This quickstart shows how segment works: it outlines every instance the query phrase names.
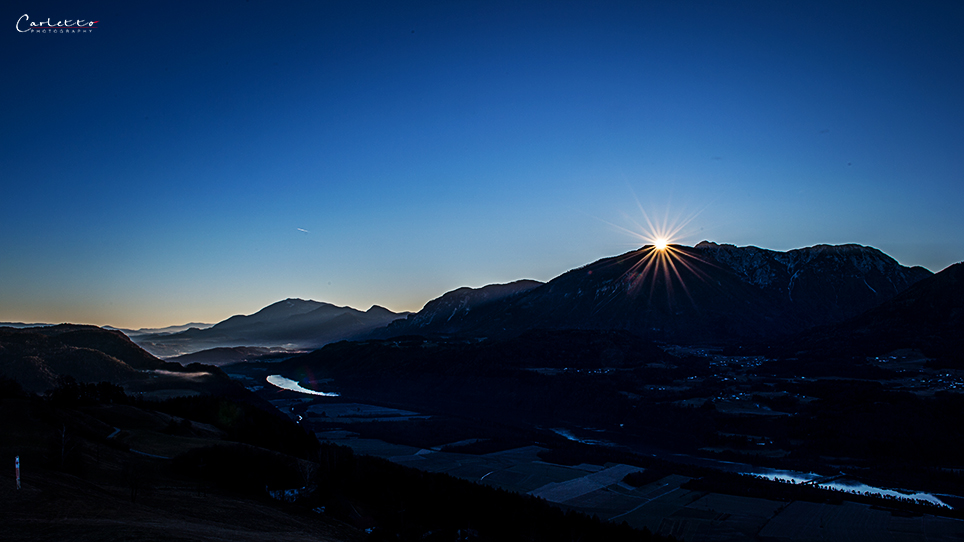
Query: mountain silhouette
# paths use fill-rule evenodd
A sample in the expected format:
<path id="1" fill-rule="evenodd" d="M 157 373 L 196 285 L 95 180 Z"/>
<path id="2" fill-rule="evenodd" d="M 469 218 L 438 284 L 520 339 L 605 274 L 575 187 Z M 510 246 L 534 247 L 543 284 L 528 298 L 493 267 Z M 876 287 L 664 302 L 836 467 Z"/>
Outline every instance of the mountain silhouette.
<path id="1" fill-rule="evenodd" d="M 856 245 L 822 245 L 785 252 L 704 242 L 692 247 L 673 245 L 662 251 L 649 246 L 574 269 L 542 285 L 528 284 L 506 295 L 480 300 L 463 310 L 450 310 L 459 289 L 427 304 L 423 310 L 374 333 L 375 338 L 402 335 L 491 337 L 514 336 L 531 329 L 558 329 L 627 330 L 645 338 L 676 343 L 735 344 L 770 340 L 853 317 L 895 296 L 931 273 L 921 267 L 905 267 L 877 249 Z"/>
<path id="2" fill-rule="evenodd" d="M 285 347 L 291 349 L 307 349 L 316 348 L 333 341 L 348 339 L 361 335 L 403 316 L 376 305 L 364 312 L 350 307 L 339 307 L 332 304 L 310 300 L 286 299 L 270 305 L 251 315 L 235 315 L 206 329 L 193 328 L 177 333 L 144 335 L 133 338 L 140 346 L 156 355 L 168 357 L 213 348 L 243 346 Z"/>
<path id="3" fill-rule="evenodd" d="M 927 356 L 938 359 L 945 366 L 964 368 L 964 262 L 951 266 L 932 276 L 919 281 L 891 299 L 847 321 L 814 329 L 794 339 L 787 348 L 796 355 L 813 356 L 840 356 L 857 357 L 878 356 L 902 349 L 917 349 Z"/>
<path id="4" fill-rule="evenodd" d="M 509 283 L 488 285 L 480 288 L 464 287 L 448 292 L 426 304 L 424 308 L 417 313 L 409 315 L 407 320 L 398 319 L 387 327 L 384 331 L 379 330 L 379 335 L 388 336 L 395 334 L 397 329 L 430 328 L 437 333 L 454 333 L 459 331 L 462 320 L 468 317 L 471 311 L 487 304 L 522 294 L 544 284 L 533 280 L 520 280 Z"/>

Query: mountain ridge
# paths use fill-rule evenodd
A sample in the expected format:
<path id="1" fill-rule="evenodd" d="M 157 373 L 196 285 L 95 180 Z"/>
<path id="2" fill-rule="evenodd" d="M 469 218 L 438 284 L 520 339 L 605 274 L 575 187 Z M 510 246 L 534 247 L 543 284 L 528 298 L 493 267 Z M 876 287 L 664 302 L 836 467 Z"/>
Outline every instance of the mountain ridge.
<path id="1" fill-rule="evenodd" d="M 454 310 L 440 324 L 441 306 L 451 309 L 459 289 L 427 303 L 424 309 L 371 334 L 372 338 L 411 334 L 443 336 L 507 337 L 531 329 L 565 329 L 628 330 L 646 338 L 668 342 L 732 344 L 790 336 L 805 329 L 846 320 L 885 301 L 932 273 L 922 267 L 905 267 L 875 248 L 858 245 L 819 245 L 783 252 L 753 247 L 741 247 L 704 241 L 691 248 L 675 244 L 661 252 L 650 245 L 614 257 L 604 258 L 559 275 L 548 282 L 475 304 L 472 310 Z"/>
<path id="2" fill-rule="evenodd" d="M 353 338 L 385 325 L 397 318 L 404 317 L 406 313 L 395 313 L 375 304 L 365 312 L 346 306 L 340 307 L 330 303 L 296 298 L 288 298 L 269 305 L 249 315 L 234 315 L 205 329 L 192 328 L 178 333 L 141 335 L 134 338 L 137 344 L 153 354 L 166 357 L 188 354 L 213 348 L 232 347 L 281 347 L 291 349 L 317 348 L 332 341 Z"/>
<path id="3" fill-rule="evenodd" d="M 477 288 L 467 287 L 461 287 L 448 292 L 426 303 L 422 310 L 410 315 L 404 320 L 398 320 L 390 324 L 384 332 L 380 332 L 377 336 L 389 335 L 393 333 L 392 326 L 399 328 L 408 325 L 425 326 L 434 323 L 449 322 L 458 315 L 465 316 L 474 308 L 509 297 L 521 294 L 539 286 L 545 283 L 528 279 L 521 279 L 510 283 L 492 284 Z"/>

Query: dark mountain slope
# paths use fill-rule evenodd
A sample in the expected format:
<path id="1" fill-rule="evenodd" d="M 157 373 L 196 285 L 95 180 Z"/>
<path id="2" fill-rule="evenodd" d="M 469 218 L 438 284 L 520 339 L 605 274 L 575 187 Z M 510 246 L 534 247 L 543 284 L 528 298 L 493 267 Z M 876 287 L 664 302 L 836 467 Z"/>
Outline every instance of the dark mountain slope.
<path id="1" fill-rule="evenodd" d="M 791 342 L 790 350 L 809 356 L 831 355 L 859 356 L 878 356 L 899 349 L 918 349 L 928 356 L 940 359 L 943 363 L 964 369 L 964 262 L 951 266 L 940 272 L 915 284 L 892 299 L 852 319 L 837 325 L 814 329 Z"/>
<path id="2" fill-rule="evenodd" d="M 54 326 L 35 328 L 29 330 L 40 334 L 54 338 L 69 346 L 96 350 L 118 359 L 135 369 L 146 369 L 151 370 L 169 368 L 168 364 L 145 351 L 120 331 L 85 325 L 62 324 Z"/>
<path id="3" fill-rule="evenodd" d="M 508 337 L 533 329 L 565 329 L 628 330 L 643 337 L 670 342 L 732 344 L 768 340 L 789 335 L 819 325 L 841 321 L 873 307 L 931 273 L 921 268 L 907 268 L 875 249 L 853 245 L 833 247 L 823 245 L 784 253 L 751 247 L 737 247 L 704 242 L 695 247 L 673 246 L 661 252 L 650 246 L 569 271 L 547 283 L 473 306 L 471 310 L 437 310 L 447 297 L 454 297 L 458 290 L 438 299 L 417 314 L 377 332 L 384 336 L 392 334 L 453 335 L 481 337 Z"/>
<path id="4" fill-rule="evenodd" d="M 804 315 L 810 322 L 829 322 L 842 321 L 892 298 L 916 282 L 933 274 L 921 267 L 907 268 L 877 249 L 853 244 L 835 246 L 821 245 L 781 252 L 750 247 L 740 247 L 703 242 L 693 247 L 706 257 L 710 257 L 736 272 L 744 281 L 790 301 L 794 311 Z"/>
<path id="5" fill-rule="evenodd" d="M 531 280 L 521 280 L 510 283 L 488 285 L 481 288 L 464 287 L 448 292 L 426 304 L 424 308 L 417 313 L 408 315 L 408 319 L 395 321 L 383 330 L 377 330 L 372 336 L 391 336 L 407 330 L 431 327 L 435 333 L 453 333 L 459 331 L 461 321 L 470 315 L 471 311 L 490 303 L 520 295 L 542 285 L 543 283 Z"/>
<path id="6" fill-rule="evenodd" d="M 147 353 L 132 342 L 122 332 L 90 326 L 64 324 L 56 326 L 22 329 L 0 328 L 0 375 L 15 380 L 28 391 L 43 392 L 58 385 L 60 377 L 70 376 L 77 381 L 90 383 L 107 382 L 121 386 L 130 393 L 142 393 L 146 396 L 163 397 L 180 395 L 211 394 L 224 395 L 255 403 L 259 400 L 217 368 L 196 364 L 185 367 L 178 363 L 165 362 Z"/>
<path id="7" fill-rule="evenodd" d="M 35 332 L 38 328 L 19 330 L 11 328 L 0 328 L 0 375 L 16 380 L 21 386 L 30 391 L 41 391 L 54 387 L 60 375 L 69 375 L 81 381 L 90 382 L 110 381 L 116 382 L 136 377 L 137 371 L 125 362 L 104 352 L 95 349 L 68 345 L 57 337 Z"/>

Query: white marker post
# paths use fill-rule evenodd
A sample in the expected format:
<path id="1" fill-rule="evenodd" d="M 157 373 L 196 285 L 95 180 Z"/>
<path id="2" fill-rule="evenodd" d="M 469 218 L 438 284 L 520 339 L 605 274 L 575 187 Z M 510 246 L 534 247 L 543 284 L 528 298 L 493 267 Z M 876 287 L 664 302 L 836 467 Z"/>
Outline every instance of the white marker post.
<path id="1" fill-rule="evenodd" d="M 20 478 L 20 467 L 19 456 L 15 456 L 15 467 L 16 479 L 17 489 L 19 490 L 21 489 Z"/>

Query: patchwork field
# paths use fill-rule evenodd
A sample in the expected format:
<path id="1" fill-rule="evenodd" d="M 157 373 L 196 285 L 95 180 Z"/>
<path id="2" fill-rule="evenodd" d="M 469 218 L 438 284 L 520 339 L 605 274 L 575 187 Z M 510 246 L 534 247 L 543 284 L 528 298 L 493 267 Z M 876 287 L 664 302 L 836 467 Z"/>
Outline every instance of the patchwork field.
<path id="1" fill-rule="evenodd" d="M 690 542 L 731 541 L 758 539 L 804 542 L 832 540 L 909 540 L 927 542 L 962 541 L 964 521 L 927 515 L 912 516 L 857 503 L 821 504 L 798 501 L 788 502 L 688 490 L 681 487 L 691 478 L 671 474 L 640 487 L 633 487 L 622 481 L 627 474 L 645 470 L 638 467 L 620 464 L 563 466 L 545 462 L 537 455 L 543 448 L 532 446 L 479 455 L 447 452 L 388 443 L 375 439 L 362 439 L 347 431 L 318 433 L 319 438 L 350 446 L 358 453 L 380 456 L 397 463 L 432 472 L 439 472 L 512 491 L 529 494 L 570 509 L 666 535 Z"/>

